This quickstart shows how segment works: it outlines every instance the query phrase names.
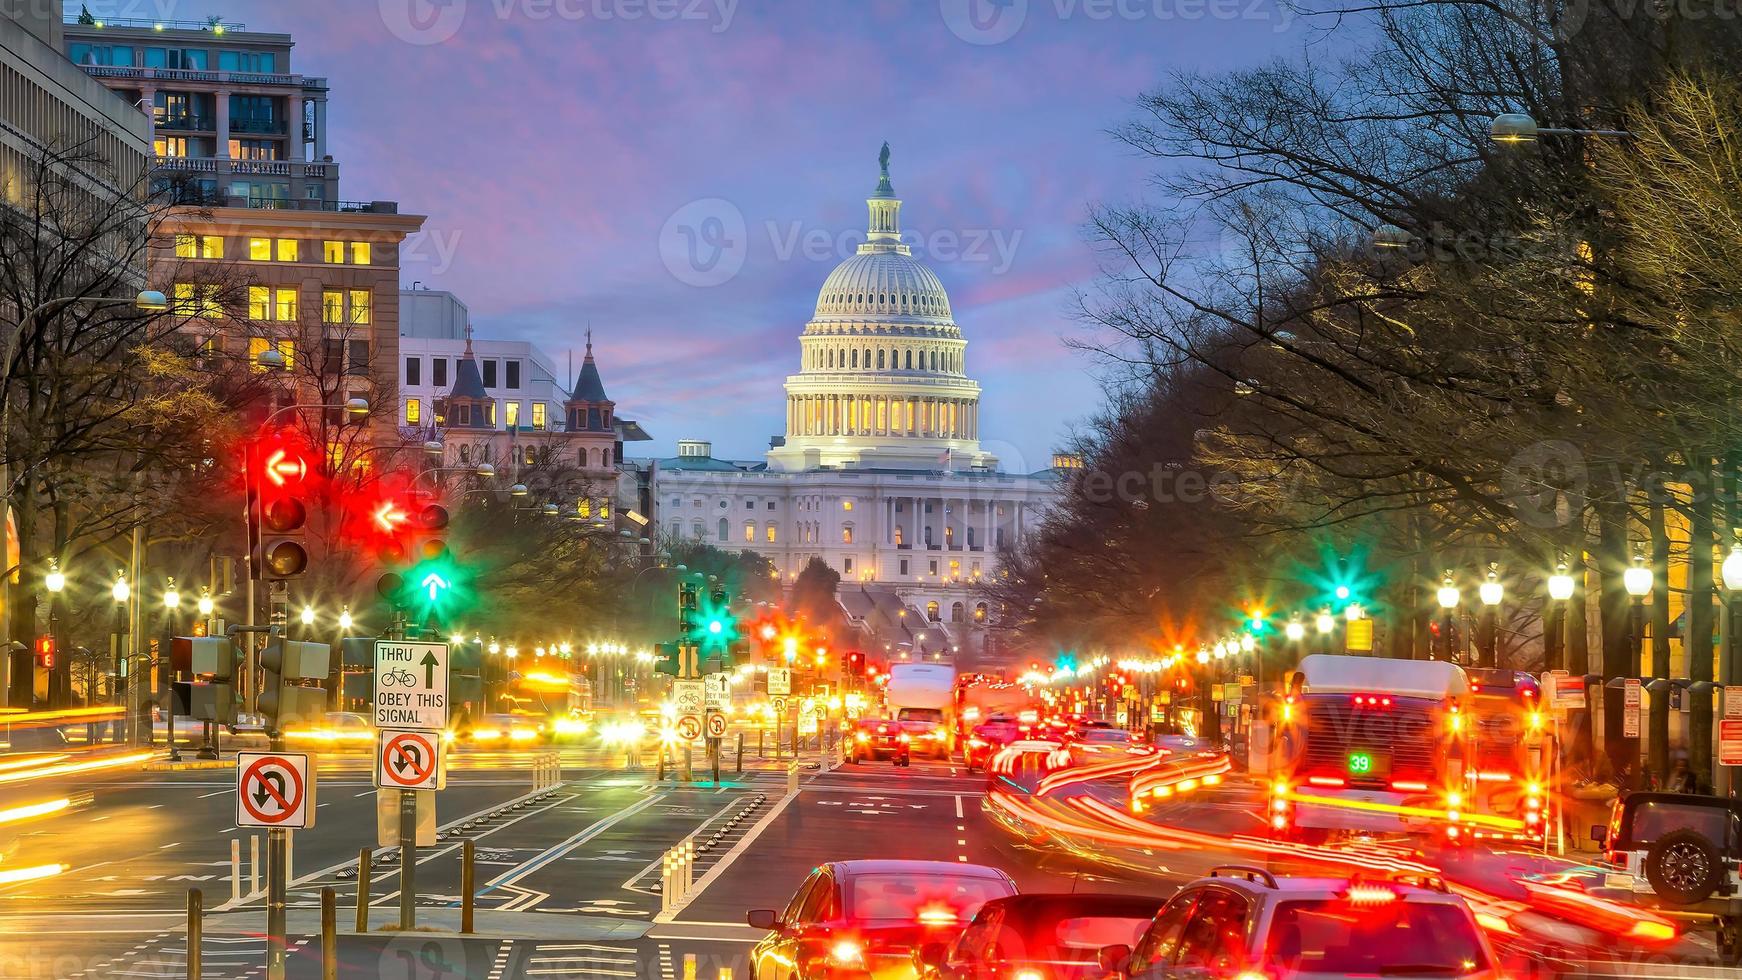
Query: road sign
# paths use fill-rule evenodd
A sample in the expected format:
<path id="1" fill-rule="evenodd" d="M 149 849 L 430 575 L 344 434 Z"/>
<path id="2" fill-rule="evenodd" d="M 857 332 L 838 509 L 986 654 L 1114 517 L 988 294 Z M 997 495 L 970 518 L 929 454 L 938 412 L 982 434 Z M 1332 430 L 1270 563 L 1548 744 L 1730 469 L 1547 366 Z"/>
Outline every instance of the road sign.
<path id="1" fill-rule="evenodd" d="M 676 714 L 681 717 L 693 716 L 699 719 L 704 712 L 706 704 L 706 689 L 705 682 L 700 680 L 678 680 L 673 683 L 673 701 Z"/>
<path id="2" fill-rule="evenodd" d="M 785 716 L 787 711 L 787 698 L 784 696 L 776 696 L 770 698 L 770 705 L 772 713 L 778 718 Z"/>
<path id="3" fill-rule="evenodd" d="M 445 770 L 440 732 L 429 732 L 382 730 L 378 733 L 376 777 L 376 787 L 412 790 L 439 790 L 445 788 Z"/>
<path id="4" fill-rule="evenodd" d="M 798 716 L 797 729 L 799 734 L 804 735 L 816 734 L 819 728 L 818 707 L 814 699 L 806 698 L 800 702 Z"/>
<path id="5" fill-rule="evenodd" d="M 709 711 L 706 720 L 706 730 L 708 737 L 716 739 L 723 738 L 727 730 L 727 722 L 723 713 L 716 711 Z"/>
<path id="6" fill-rule="evenodd" d="M 702 738 L 703 726 L 700 716 L 692 715 L 682 715 L 677 719 L 676 726 L 677 735 L 684 741 L 694 742 Z"/>
<path id="7" fill-rule="evenodd" d="M 1719 733 L 1718 758 L 1719 764 L 1727 766 L 1742 766 L 1742 719 L 1724 719 L 1719 721 Z"/>
<path id="8" fill-rule="evenodd" d="M 723 709 L 729 699 L 729 675 L 725 673 L 708 674 L 703 678 L 705 689 L 705 705 L 708 710 Z"/>
<path id="9" fill-rule="evenodd" d="M 314 825 L 314 773 L 307 754 L 240 752 L 237 757 L 237 826 L 289 829 L 305 829 Z"/>
<path id="10" fill-rule="evenodd" d="M 1723 688 L 1723 718 L 1742 718 L 1742 685 L 1733 685 Z"/>
<path id="11" fill-rule="evenodd" d="M 448 674 L 449 652 L 447 643 L 380 640 L 375 644 L 375 727 L 382 729 L 440 731 L 446 729 L 448 718 Z"/>
<path id="12" fill-rule="evenodd" d="M 396 848 L 400 846 L 400 805 L 401 791 L 384 787 L 377 790 L 377 834 L 378 846 L 384 848 Z M 415 835 L 417 847 L 433 847 L 436 843 L 435 793 L 414 792 L 416 807 Z"/>
<path id="13" fill-rule="evenodd" d="M 1636 738 L 1640 737 L 1642 697 L 1641 681 L 1637 678 L 1625 678 L 1624 682 L 1623 727 L 1623 736 L 1627 738 Z"/>
<path id="14" fill-rule="evenodd" d="M 791 668 L 779 667 L 770 667 L 767 673 L 767 688 L 770 695 L 786 696 L 791 694 Z"/>
<path id="15" fill-rule="evenodd" d="M 1371 652 L 1374 647 L 1374 620 L 1362 618 L 1348 621 L 1345 627 L 1346 649 L 1352 652 Z"/>

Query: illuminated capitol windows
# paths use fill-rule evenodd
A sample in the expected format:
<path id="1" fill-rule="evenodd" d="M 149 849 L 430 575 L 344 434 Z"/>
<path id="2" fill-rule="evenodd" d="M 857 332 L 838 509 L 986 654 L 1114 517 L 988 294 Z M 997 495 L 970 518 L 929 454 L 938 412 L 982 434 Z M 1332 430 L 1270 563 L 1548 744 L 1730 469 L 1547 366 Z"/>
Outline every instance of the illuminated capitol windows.
<path id="1" fill-rule="evenodd" d="M 885 146 L 880 180 L 869 200 L 868 239 L 827 277 L 800 340 L 800 370 L 786 379 L 785 431 L 762 461 L 717 460 L 705 440 L 682 441 L 677 457 L 651 461 L 657 524 L 667 539 L 699 539 L 727 549 L 751 549 L 769 557 L 788 582 L 815 556 L 842 573 L 840 598 L 851 621 L 892 658 L 980 653 L 996 614 L 977 593 L 975 580 L 997 574 L 997 551 L 1033 529 L 1058 492 L 1057 469 L 1008 474 L 981 445 L 980 388 L 967 372 L 966 341 L 940 279 L 900 242 L 900 201 L 894 194 Z"/>

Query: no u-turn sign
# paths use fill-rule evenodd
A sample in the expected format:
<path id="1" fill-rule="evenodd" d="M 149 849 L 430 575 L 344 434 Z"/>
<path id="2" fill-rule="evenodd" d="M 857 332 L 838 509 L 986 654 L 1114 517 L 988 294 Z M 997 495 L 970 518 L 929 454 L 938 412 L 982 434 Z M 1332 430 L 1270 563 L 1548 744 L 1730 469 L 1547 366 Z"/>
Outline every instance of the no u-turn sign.
<path id="1" fill-rule="evenodd" d="M 405 790 L 439 790 L 445 788 L 445 770 L 442 739 L 440 732 L 383 730 L 378 733 L 377 748 L 376 787 Z"/>

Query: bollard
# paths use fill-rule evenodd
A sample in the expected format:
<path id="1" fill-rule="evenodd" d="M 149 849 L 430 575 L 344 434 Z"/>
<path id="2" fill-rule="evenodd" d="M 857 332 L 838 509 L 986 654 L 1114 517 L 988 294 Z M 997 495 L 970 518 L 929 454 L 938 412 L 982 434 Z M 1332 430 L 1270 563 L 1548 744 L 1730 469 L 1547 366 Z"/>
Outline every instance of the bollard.
<path id="1" fill-rule="evenodd" d="M 260 836 L 256 834 L 249 837 L 249 895 L 257 895 L 260 891 Z"/>
<path id="2" fill-rule="evenodd" d="M 295 830 L 287 830 L 285 834 L 285 859 L 284 876 L 287 883 L 294 881 L 293 861 Z"/>
<path id="3" fill-rule="evenodd" d="M 743 731 L 737 732 L 736 757 L 736 772 L 741 775 L 743 772 L 743 765 L 745 750 L 745 739 Z"/>
<path id="4" fill-rule="evenodd" d="M 364 847 L 359 852 L 357 882 L 357 894 L 355 916 L 355 932 L 365 935 L 369 930 L 370 895 L 372 880 L 372 850 Z"/>
<path id="5" fill-rule="evenodd" d="M 757 752 L 759 760 L 766 758 L 764 740 L 766 730 L 760 723 L 757 727 L 758 737 Z"/>
<path id="6" fill-rule="evenodd" d="M 189 889 L 187 893 L 187 980 L 200 980 L 202 968 L 203 919 L 203 896 L 200 889 Z"/>
<path id="7" fill-rule="evenodd" d="M 668 914 L 673 908 L 672 894 L 674 889 L 673 860 L 673 852 L 669 849 L 662 855 L 661 882 L 661 914 Z"/>
<path id="8" fill-rule="evenodd" d="M 666 768 L 666 749 L 662 743 L 658 751 L 657 762 L 656 781 L 661 783 L 665 780 Z"/>
<path id="9" fill-rule="evenodd" d="M 695 852 L 693 841 L 687 840 L 682 844 L 683 852 L 682 869 L 683 873 L 682 892 L 686 901 L 694 884 L 694 874 Z"/>
<path id="10" fill-rule="evenodd" d="M 231 899 L 233 903 L 239 901 L 241 897 L 241 878 L 242 874 L 241 863 L 240 838 L 231 838 Z"/>
<path id="11" fill-rule="evenodd" d="M 682 980 L 697 980 L 697 958 L 696 954 L 690 953 L 685 953 L 683 960 L 683 965 Z"/>
<path id="12" fill-rule="evenodd" d="M 337 949 L 338 943 L 336 923 L 336 893 L 332 887 L 323 887 L 320 894 L 321 936 L 321 967 L 323 980 L 337 980 Z"/>
<path id="13" fill-rule="evenodd" d="M 475 899 L 475 860 L 474 856 L 475 846 L 473 841 L 469 839 L 463 842 L 461 877 L 462 901 L 460 931 L 464 935 L 474 932 Z"/>
<path id="14" fill-rule="evenodd" d="M 787 784 L 787 791 L 789 795 L 798 793 L 799 787 L 799 771 L 800 767 L 798 762 L 795 761 L 789 764 L 787 772 L 788 777 Z"/>

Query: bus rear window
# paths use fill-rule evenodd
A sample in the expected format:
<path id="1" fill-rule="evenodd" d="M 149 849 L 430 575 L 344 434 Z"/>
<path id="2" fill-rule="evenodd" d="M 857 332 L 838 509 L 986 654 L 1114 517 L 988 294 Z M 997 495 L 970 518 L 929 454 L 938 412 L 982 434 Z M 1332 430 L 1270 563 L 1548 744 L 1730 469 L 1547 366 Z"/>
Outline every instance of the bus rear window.
<path id="1" fill-rule="evenodd" d="M 1470 916 L 1458 905 L 1441 902 L 1411 902 L 1401 898 L 1384 904 L 1356 904 L 1343 900 L 1283 902 L 1278 906 L 1265 947 L 1267 964 L 1284 976 L 1298 974 L 1390 976 L 1459 976 L 1488 970 L 1489 962 Z"/>

